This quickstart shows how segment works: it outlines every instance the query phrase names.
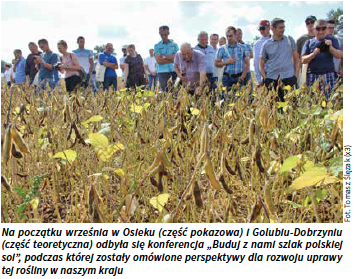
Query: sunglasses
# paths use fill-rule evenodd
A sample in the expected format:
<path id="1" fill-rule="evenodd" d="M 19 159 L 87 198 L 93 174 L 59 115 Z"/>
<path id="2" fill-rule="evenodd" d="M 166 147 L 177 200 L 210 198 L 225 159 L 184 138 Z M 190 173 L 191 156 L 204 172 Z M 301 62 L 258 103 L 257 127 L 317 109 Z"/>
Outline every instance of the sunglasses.
<path id="1" fill-rule="evenodd" d="M 323 27 L 316 27 L 316 30 L 319 31 L 325 31 L 327 27 L 325 26 Z"/>
<path id="2" fill-rule="evenodd" d="M 334 27 L 327 27 L 327 29 L 331 29 L 332 30 L 336 28 Z"/>
<path id="3" fill-rule="evenodd" d="M 306 20 L 306 25 L 314 24 L 315 21 L 311 20 L 307 21 Z"/>
<path id="4" fill-rule="evenodd" d="M 258 30 L 261 31 L 262 31 L 266 30 L 267 26 L 259 26 Z"/>

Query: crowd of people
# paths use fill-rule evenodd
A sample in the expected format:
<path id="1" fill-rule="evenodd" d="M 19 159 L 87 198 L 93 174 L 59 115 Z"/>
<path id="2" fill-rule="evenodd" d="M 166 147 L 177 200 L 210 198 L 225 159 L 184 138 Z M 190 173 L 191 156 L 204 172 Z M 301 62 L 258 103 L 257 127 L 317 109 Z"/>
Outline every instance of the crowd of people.
<path id="1" fill-rule="evenodd" d="M 188 42 L 183 42 L 180 46 L 170 38 L 170 31 L 168 26 L 159 26 L 159 33 L 161 40 L 153 48 L 149 49 L 149 56 L 145 60 L 136 51 L 135 44 L 123 45 L 122 50 L 123 55 L 119 62 L 113 54 L 113 43 L 107 43 L 104 52 L 94 55 L 93 51 L 85 48 L 85 38 L 80 35 L 77 39 L 78 48 L 72 52 L 68 52 L 68 45 L 63 39 L 57 43 L 59 55 L 52 51 L 46 38 L 39 40 L 38 45 L 32 41 L 28 45 L 30 53 L 25 60 L 20 49 L 15 49 L 12 64 L 5 64 L 5 78 L 8 85 L 15 84 L 32 84 L 40 88 L 48 86 L 53 89 L 59 83 L 58 71 L 65 76 L 66 91 L 70 92 L 80 86 L 87 88 L 90 84 L 94 93 L 101 86 L 107 91 L 111 86 L 117 91 L 117 68 L 121 68 L 123 86 L 134 88 L 138 86 L 147 86 L 150 90 L 159 86 L 159 91 L 170 91 L 169 78 L 174 86 L 185 85 L 190 94 L 199 94 L 207 84 L 212 93 L 219 81 L 229 90 L 236 84 L 243 86 L 250 85 L 251 90 L 256 86 L 278 87 L 278 99 L 284 102 L 284 91 L 279 85 L 280 79 L 284 85 L 296 87 L 302 84 L 301 75 L 306 77 L 305 81 L 308 87 L 318 80 L 321 89 L 328 98 L 337 80 L 342 81 L 343 72 L 342 68 L 343 54 L 342 50 L 343 44 L 342 36 L 334 35 L 335 25 L 335 20 L 331 19 L 326 20 L 318 19 L 314 16 L 309 16 L 304 20 L 308 32 L 295 41 L 293 37 L 285 35 L 286 21 L 278 17 L 271 20 L 260 20 L 258 28 L 261 37 L 252 46 L 243 42 L 243 30 L 230 26 L 226 28 L 225 37 L 203 31 L 199 32 L 197 39 L 198 43 L 194 46 Z M 254 63 L 255 85 L 250 72 L 250 64 L 252 57 Z"/>

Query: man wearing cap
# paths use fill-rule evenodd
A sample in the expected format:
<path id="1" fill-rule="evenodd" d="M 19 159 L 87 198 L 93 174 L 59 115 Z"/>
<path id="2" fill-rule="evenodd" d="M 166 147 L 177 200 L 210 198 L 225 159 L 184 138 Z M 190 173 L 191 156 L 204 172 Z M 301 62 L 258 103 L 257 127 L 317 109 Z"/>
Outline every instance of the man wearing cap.
<path id="1" fill-rule="evenodd" d="M 315 37 L 315 33 L 314 24 L 317 19 L 315 16 L 311 15 L 305 19 L 305 22 L 307 30 L 307 34 L 305 34 L 298 38 L 296 43 L 297 45 L 297 50 L 300 56 L 301 56 L 303 46 L 307 40 L 308 40 Z"/>
<path id="2" fill-rule="evenodd" d="M 167 83 L 170 78 L 172 78 L 172 81 L 175 82 L 177 75 L 174 70 L 174 66 L 173 64 L 175 55 L 179 49 L 177 44 L 171 40 L 168 39 L 169 34 L 170 34 L 168 26 L 161 26 L 159 29 L 159 33 L 162 39 L 161 41 L 154 46 L 154 54 L 156 59 L 157 65 L 157 69 L 160 87 L 162 91 L 167 91 Z"/>
<path id="3" fill-rule="evenodd" d="M 250 53 L 245 45 L 237 42 L 237 30 L 234 26 L 229 26 L 226 30 L 226 35 L 228 42 L 226 45 L 219 48 L 216 55 L 215 64 L 216 67 L 221 67 L 226 66 L 224 70 L 222 81 L 223 86 L 226 86 L 228 92 L 234 84 L 240 83 L 243 84 L 249 69 L 249 61 Z M 243 60 L 245 62 L 245 66 L 243 69 Z"/>
<path id="4" fill-rule="evenodd" d="M 297 85 L 297 77 L 299 72 L 300 60 L 295 41 L 291 36 L 284 36 L 285 26 L 285 21 L 280 18 L 274 18 L 271 23 L 271 28 L 273 35 L 271 38 L 264 42 L 261 49 L 261 55 L 259 64 L 260 72 L 264 80 L 264 84 L 268 87 L 271 85 L 276 89 L 278 85 L 278 81 L 280 78 L 284 85 L 289 85 L 292 87 Z M 282 87 L 279 87 L 278 94 L 278 100 L 284 103 L 284 91 Z"/>
<path id="5" fill-rule="evenodd" d="M 258 29 L 261 35 L 260 39 L 256 41 L 253 48 L 254 60 L 254 69 L 255 75 L 257 82 L 257 86 L 261 86 L 263 83 L 259 68 L 260 54 L 261 48 L 264 42 L 270 38 L 271 37 L 270 30 L 270 22 L 267 20 L 261 20 L 259 24 L 259 25 Z M 266 71 L 267 73 L 267 68 Z"/>
<path id="6" fill-rule="evenodd" d="M 335 77 L 333 57 L 340 59 L 344 56 L 341 50 L 339 50 L 339 44 L 337 39 L 333 36 L 328 36 L 326 31 L 327 27 L 327 22 L 324 20 L 317 20 L 315 23 L 316 37 L 307 41 L 304 46 L 302 52 L 302 64 L 309 64 L 307 75 L 307 86 L 311 86 L 316 80 L 320 80 L 320 86 L 324 93 L 327 99 L 328 99 L 333 88 L 335 83 L 336 75 Z"/>
<path id="7" fill-rule="evenodd" d="M 213 47 L 209 45 L 208 44 L 208 33 L 204 31 L 201 31 L 198 35 L 198 43 L 194 48 L 194 49 L 199 51 L 204 54 L 205 63 L 206 71 L 206 75 L 207 79 L 210 83 L 210 88 L 211 90 L 215 88 L 215 79 L 213 76 L 214 67 L 215 51 Z"/>
<path id="8" fill-rule="evenodd" d="M 127 45 L 123 45 L 122 48 L 123 55 L 120 59 L 120 68 L 122 72 L 122 81 L 124 77 L 124 62 L 127 56 Z"/>

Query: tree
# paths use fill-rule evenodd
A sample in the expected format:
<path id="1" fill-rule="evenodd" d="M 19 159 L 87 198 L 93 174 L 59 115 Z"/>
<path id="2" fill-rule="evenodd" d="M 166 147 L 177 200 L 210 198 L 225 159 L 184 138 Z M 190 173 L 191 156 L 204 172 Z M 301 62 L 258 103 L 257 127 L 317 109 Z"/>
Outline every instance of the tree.
<path id="1" fill-rule="evenodd" d="M 250 43 L 251 47 L 254 47 L 254 45 L 256 42 L 258 40 L 262 37 L 258 36 L 255 36 L 255 37 L 251 43 L 251 45 Z"/>
<path id="2" fill-rule="evenodd" d="M 333 19 L 335 22 L 336 29 L 335 30 L 335 35 L 338 32 L 343 29 L 343 22 L 342 18 L 343 14 L 343 10 L 342 8 L 338 8 L 335 10 L 333 9 L 328 12 L 327 15 L 327 19 Z"/>
<path id="3" fill-rule="evenodd" d="M 6 62 L 3 60 L 1 60 L 1 72 L 2 74 L 5 70 L 5 66 Z"/>
<path id="4" fill-rule="evenodd" d="M 96 52 L 97 53 L 103 53 L 105 51 L 106 47 L 106 45 L 104 44 L 102 45 L 96 45 L 94 48 L 94 49 Z M 115 49 L 113 49 L 113 55 L 118 55 L 115 53 Z"/>

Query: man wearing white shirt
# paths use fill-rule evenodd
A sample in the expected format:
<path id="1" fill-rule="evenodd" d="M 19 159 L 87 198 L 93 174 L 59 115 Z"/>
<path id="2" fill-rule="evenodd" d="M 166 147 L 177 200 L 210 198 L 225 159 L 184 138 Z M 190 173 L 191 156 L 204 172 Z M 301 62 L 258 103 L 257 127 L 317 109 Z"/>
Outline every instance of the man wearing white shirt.
<path id="1" fill-rule="evenodd" d="M 153 83 L 153 88 L 155 88 L 157 83 L 157 78 L 158 78 L 157 74 L 156 65 L 156 60 L 153 54 L 154 54 L 154 49 L 151 49 L 149 50 L 150 56 L 145 59 L 144 66 L 145 70 L 148 75 L 148 88 L 152 90 L 152 85 Z"/>
<path id="2" fill-rule="evenodd" d="M 254 68 L 255 76 L 257 81 L 257 85 L 259 86 L 263 84 L 262 79 L 262 77 L 259 69 L 260 53 L 263 43 L 271 37 L 270 30 L 270 22 L 267 20 L 261 20 L 259 24 L 259 25 L 258 29 L 261 35 L 261 38 L 255 43 L 253 48 L 254 62 Z"/>
<path id="3" fill-rule="evenodd" d="M 120 59 L 120 68 L 122 72 L 122 81 L 124 77 L 124 63 L 126 62 L 124 62 L 127 57 L 127 45 L 126 45 L 122 46 L 122 48 L 123 55 Z"/>

